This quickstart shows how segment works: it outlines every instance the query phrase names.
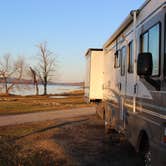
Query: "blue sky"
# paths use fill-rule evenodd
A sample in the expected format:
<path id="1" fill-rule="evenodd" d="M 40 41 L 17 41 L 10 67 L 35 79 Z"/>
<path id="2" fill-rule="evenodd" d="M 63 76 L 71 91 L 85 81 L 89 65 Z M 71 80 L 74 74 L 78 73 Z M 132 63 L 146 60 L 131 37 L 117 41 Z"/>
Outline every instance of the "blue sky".
<path id="1" fill-rule="evenodd" d="M 0 0 L 0 58 L 6 53 L 10 53 L 14 56 L 24 55 L 28 63 L 34 64 L 34 58 L 38 51 L 35 45 L 41 42 L 48 41 L 48 48 L 56 53 L 58 62 L 58 72 L 56 80 L 61 82 L 66 81 L 72 82 L 73 81 L 84 81 L 85 61 L 84 54 L 89 47 L 96 48 L 101 48 L 106 41 L 126 17 L 129 14 L 130 10 L 138 8 L 145 0 Z"/>

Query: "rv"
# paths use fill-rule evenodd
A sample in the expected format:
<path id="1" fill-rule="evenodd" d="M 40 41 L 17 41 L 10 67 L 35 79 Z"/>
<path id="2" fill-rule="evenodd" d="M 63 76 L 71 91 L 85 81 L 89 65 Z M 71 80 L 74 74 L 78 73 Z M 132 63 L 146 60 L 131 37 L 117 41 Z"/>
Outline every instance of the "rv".
<path id="1" fill-rule="evenodd" d="M 102 102 L 98 105 L 97 113 L 105 120 L 106 124 L 109 124 L 118 131 L 124 133 L 125 135 L 138 152 L 143 156 L 145 165 L 166 166 L 166 0 L 146 0 L 144 4 L 137 10 L 133 10 L 116 31 L 106 42 L 103 47 L 103 80 L 102 91 L 103 95 Z"/>

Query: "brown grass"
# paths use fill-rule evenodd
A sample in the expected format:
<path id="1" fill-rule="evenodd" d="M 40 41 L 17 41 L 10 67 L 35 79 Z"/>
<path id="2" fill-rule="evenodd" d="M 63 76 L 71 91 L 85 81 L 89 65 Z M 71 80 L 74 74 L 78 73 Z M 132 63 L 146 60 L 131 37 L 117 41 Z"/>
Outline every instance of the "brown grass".
<path id="1" fill-rule="evenodd" d="M 72 92 L 59 95 L 59 93 L 58 95 L 36 96 L 13 96 L 15 95 L 8 96 L 2 95 L 4 96 L 0 96 L 0 115 L 5 115 L 16 114 L 27 113 L 43 111 L 49 111 L 74 108 L 80 107 L 84 107 L 89 106 L 84 100 L 83 91 L 77 90 L 79 91 L 74 91 Z M 55 96 L 58 98 L 53 98 L 53 96 Z M 61 98 L 61 96 L 63 96 L 66 98 Z"/>
<path id="2" fill-rule="evenodd" d="M 68 166 L 72 165 L 73 166 L 94 165 L 98 166 L 103 165 L 122 166 L 120 165 L 129 166 L 138 166 L 142 165 L 139 157 L 128 142 L 124 139 L 122 135 L 114 131 L 109 132 L 105 130 L 104 126 L 104 122 L 93 116 L 88 117 L 83 117 L 67 119 L 66 120 L 41 122 L 13 126 L 12 128 L 8 127 L 2 127 L 0 130 L 1 139 L 0 137 L 0 165 L 3 166 L 49 166 Z M 17 132 L 17 138 L 14 132 L 18 130 L 21 132 Z M 27 128 L 26 132 L 23 131 Z"/>
<path id="3" fill-rule="evenodd" d="M 81 117 L 72 119 L 74 118 L 64 120 L 52 121 L 39 122 L 23 124 L 19 125 L 11 126 L 0 127 L 0 165 L 3 166 L 19 166 L 17 165 L 24 166 L 39 166 L 37 165 L 44 166 L 50 165 L 57 166 L 75 165 L 74 162 L 66 152 L 63 147 L 58 144 L 53 138 L 54 134 L 56 133 L 58 134 L 60 130 L 61 126 L 66 125 L 66 122 L 71 123 L 79 121 L 87 118 Z"/>

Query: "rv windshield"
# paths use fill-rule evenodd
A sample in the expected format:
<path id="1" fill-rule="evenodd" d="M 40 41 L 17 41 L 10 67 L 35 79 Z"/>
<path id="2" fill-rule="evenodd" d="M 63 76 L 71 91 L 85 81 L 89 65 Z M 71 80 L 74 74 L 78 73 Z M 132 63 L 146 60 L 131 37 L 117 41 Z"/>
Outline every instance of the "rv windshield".
<path id="1" fill-rule="evenodd" d="M 152 75 L 154 76 L 159 75 L 159 62 L 160 46 L 159 48 L 160 40 L 160 25 L 159 23 L 155 25 L 151 28 L 145 33 L 142 35 L 141 40 L 141 48 L 142 52 L 148 52 L 152 53 L 153 63 L 153 71 Z"/>

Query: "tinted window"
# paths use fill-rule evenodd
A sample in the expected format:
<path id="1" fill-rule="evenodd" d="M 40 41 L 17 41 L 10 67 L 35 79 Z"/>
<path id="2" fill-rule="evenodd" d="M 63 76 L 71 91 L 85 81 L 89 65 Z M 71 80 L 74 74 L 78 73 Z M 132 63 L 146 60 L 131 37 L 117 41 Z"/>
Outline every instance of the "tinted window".
<path id="1" fill-rule="evenodd" d="M 121 74 L 122 76 L 125 75 L 125 71 L 126 57 L 126 47 L 123 47 L 121 50 Z"/>
<path id="2" fill-rule="evenodd" d="M 129 53 L 128 66 L 128 71 L 129 73 L 133 73 L 134 57 L 134 52 L 133 45 L 133 41 L 129 43 Z"/>
<path id="3" fill-rule="evenodd" d="M 141 51 L 144 52 L 148 52 L 152 53 L 153 61 L 153 70 L 152 74 L 153 76 L 155 75 L 159 75 L 159 55 L 160 51 L 159 47 L 160 41 L 160 25 L 158 24 L 154 26 L 150 29 L 144 34 L 142 35 L 141 40 Z"/>

